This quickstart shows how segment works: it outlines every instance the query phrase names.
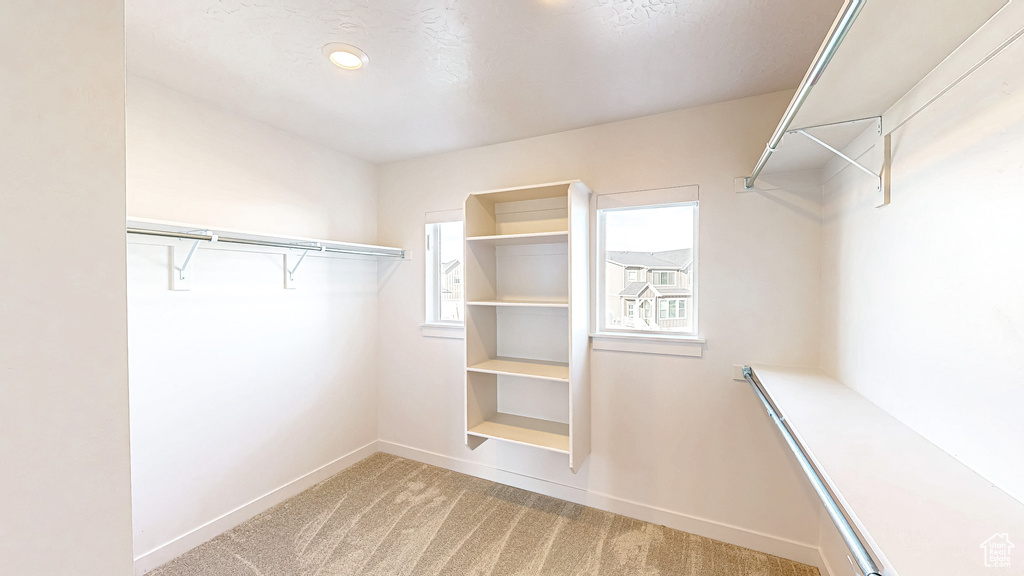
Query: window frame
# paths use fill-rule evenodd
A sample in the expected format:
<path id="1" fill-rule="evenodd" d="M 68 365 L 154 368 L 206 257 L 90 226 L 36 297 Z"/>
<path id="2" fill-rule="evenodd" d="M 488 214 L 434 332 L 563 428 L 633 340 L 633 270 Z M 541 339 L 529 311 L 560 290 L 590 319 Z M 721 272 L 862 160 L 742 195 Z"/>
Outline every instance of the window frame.
<path id="1" fill-rule="evenodd" d="M 594 291 L 593 336 L 646 338 L 661 340 L 696 341 L 703 342 L 699 335 L 698 310 L 699 244 L 699 218 L 700 208 L 696 185 L 672 188 L 599 195 L 593 209 L 596 241 L 594 281 L 596 285 Z M 607 280 L 605 237 L 605 214 L 612 210 L 638 209 L 677 206 L 693 205 L 693 256 L 688 277 L 691 290 L 690 305 L 685 307 L 691 328 L 687 331 L 667 330 L 649 330 L 608 326 L 608 296 L 605 292 Z M 655 310 L 652 317 L 658 318 L 660 312 Z M 602 203 L 603 198 L 610 201 Z"/>
<path id="2" fill-rule="evenodd" d="M 464 327 L 465 305 L 465 293 L 462 289 L 460 312 L 462 319 L 458 320 L 446 320 L 441 318 L 444 275 L 439 247 L 441 243 L 441 226 L 446 224 L 459 223 L 462 229 L 462 257 L 460 261 L 464 275 L 465 265 L 465 229 L 461 211 L 450 211 L 442 213 L 428 213 L 424 231 L 425 242 L 424 246 L 425 282 L 424 296 L 425 296 L 424 326 L 455 327 Z M 464 286 L 465 282 L 459 282 L 459 286 Z"/>

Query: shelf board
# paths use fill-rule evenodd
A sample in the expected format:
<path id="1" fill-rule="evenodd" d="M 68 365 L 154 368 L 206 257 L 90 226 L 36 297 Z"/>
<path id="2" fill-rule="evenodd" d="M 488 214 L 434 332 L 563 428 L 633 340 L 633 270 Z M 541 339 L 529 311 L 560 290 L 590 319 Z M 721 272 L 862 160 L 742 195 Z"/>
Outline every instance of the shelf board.
<path id="1" fill-rule="evenodd" d="M 1006 0 L 891 0 L 887 2 L 867 2 L 856 21 L 796 116 L 792 126 L 796 128 L 882 115 L 969 38 L 1001 8 L 1007 4 Z"/>
<path id="2" fill-rule="evenodd" d="M 564 382 L 569 382 L 569 363 L 561 363 L 499 357 L 467 367 L 467 371 L 504 375 L 509 375 Z"/>
<path id="3" fill-rule="evenodd" d="M 497 300 L 493 301 L 474 301 L 465 303 L 469 306 L 523 307 L 559 308 L 568 308 L 568 302 L 546 301 L 512 301 Z"/>
<path id="4" fill-rule="evenodd" d="M 498 246 L 509 245 L 547 244 L 552 243 L 563 243 L 568 241 L 568 231 L 511 234 L 483 236 L 471 236 L 466 238 L 468 242 Z"/>
<path id="5" fill-rule="evenodd" d="M 496 413 L 491 418 L 467 431 L 469 435 L 508 441 L 542 448 L 566 454 L 569 454 L 569 425 L 557 422 L 503 413 Z"/>
<path id="6" fill-rule="evenodd" d="M 981 541 L 998 525 L 1000 533 L 1024 534 L 1024 504 L 852 389 L 818 369 L 754 365 L 754 370 L 766 393 L 835 498 L 850 516 L 850 521 L 880 558 L 884 574 L 996 574 L 980 567 L 981 558 L 975 555 Z"/>

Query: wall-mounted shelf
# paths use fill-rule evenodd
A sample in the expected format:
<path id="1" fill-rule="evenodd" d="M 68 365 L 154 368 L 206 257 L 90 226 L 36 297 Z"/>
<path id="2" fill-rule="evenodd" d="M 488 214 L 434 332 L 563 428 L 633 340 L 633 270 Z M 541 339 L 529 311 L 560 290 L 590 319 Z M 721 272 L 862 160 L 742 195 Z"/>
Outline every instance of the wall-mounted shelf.
<path id="1" fill-rule="evenodd" d="M 556 381 L 568 382 L 570 377 L 569 364 L 561 362 L 550 362 L 512 358 L 499 357 L 494 359 L 490 359 L 467 367 L 468 371 L 494 374 L 499 375 L 509 375 Z"/>
<path id="2" fill-rule="evenodd" d="M 891 134 L 900 124 L 882 126 L 883 115 L 995 14 L 1007 4 L 1007 0 L 979 0 L 973 3 L 954 0 L 891 0 L 887 2 L 869 2 L 865 0 L 847 0 L 749 177 L 737 179 L 737 191 L 766 191 L 793 187 L 790 173 L 799 174 L 810 163 L 814 171 L 827 174 L 826 162 L 834 158 L 841 166 L 858 168 L 879 190 L 879 207 L 889 203 Z M 864 166 L 857 158 L 875 146 L 880 147 L 881 167 Z M 860 120 L 877 120 L 878 127 L 851 133 Z M 811 135 L 814 130 L 832 128 L 830 138 Z M 796 181 L 813 185 L 815 179 L 801 176 Z M 791 153 L 779 154 L 784 138 Z M 769 181 L 758 185 L 762 171 Z M 792 146 L 793 136 L 805 141 Z"/>
<path id="3" fill-rule="evenodd" d="M 589 191 L 581 182 L 564 182 L 472 194 L 467 198 L 465 207 L 466 225 L 465 279 L 466 307 L 466 443 L 473 450 L 489 439 L 535 447 L 568 455 L 569 468 L 577 473 L 590 452 L 589 331 Z"/>
<path id="4" fill-rule="evenodd" d="M 794 117 L 793 127 L 817 126 L 882 115 L 970 37 L 998 11 L 1008 4 L 1006 0 L 887 0 L 868 0 L 852 27 L 818 79 L 812 91 Z M 893 126 L 884 126 L 884 133 L 889 133 Z"/>
<path id="5" fill-rule="evenodd" d="M 849 387 L 818 369 L 754 365 L 750 383 L 779 427 L 791 437 L 786 440 L 797 459 L 807 459 L 805 472 L 818 474 L 822 499 L 834 498 L 839 514 L 832 517 L 840 523 L 845 519 L 857 530 L 847 532 L 855 542 L 858 538 L 879 564 L 883 574 L 980 576 L 999 573 L 1002 569 L 983 566 L 985 540 L 1000 535 L 1024 534 L 1024 504 Z"/>
<path id="6" fill-rule="evenodd" d="M 169 255 L 170 290 L 189 290 L 191 285 L 191 267 L 197 248 L 219 246 L 226 244 L 264 250 L 283 254 L 284 288 L 294 288 L 295 276 L 305 257 L 311 253 L 323 256 L 329 255 L 375 257 L 393 259 L 404 259 L 406 254 L 402 248 L 307 238 L 270 235 L 197 225 L 140 218 L 128 218 L 126 230 L 129 235 L 170 240 Z"/>
<path id="7" fill-rule="evenodd" d="M 469 306 L 496 307 L 519 307 L 542 308 L 568 308 L 569 302 L 545 301 L 511 300 L 493 300 L 491 301 L 474 301 L 465 303 Z"/>
<path id="8" fill-rule="evenodd" d="M 470 436 L 485 439 L 496 439 L 538 447 L 566 454 L 570 454 L 570 431 L 569 424 L 503 413 L 495 413 L 466 432 Z"/>
<path id="9" fill-rule="evenodd" d="M 466 238 L 467 242 L 495 245 L 495 246 L 514 245 L 548 244 L 550 243 L 567 242 L 569 235 L 568 231 L 556 231 L 552 232 L 547 232 L 497 235 L 468 237 Z"/>

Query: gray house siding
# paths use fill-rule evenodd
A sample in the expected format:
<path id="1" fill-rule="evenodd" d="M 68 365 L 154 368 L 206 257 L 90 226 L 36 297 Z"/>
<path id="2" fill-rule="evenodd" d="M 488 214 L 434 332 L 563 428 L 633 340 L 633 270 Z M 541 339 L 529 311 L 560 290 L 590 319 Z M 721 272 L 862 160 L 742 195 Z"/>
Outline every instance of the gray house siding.
<path id="1" fill-rule="evenodd" d="M 684 330 L 692 326 L 693 303 L 692 294 L 692 250 L 674 250 L 661 252 L 610 252 L 606 254 L 605 285 L 605 325 L 612 328 L 651 330 Z M 681 307 L 685 312 L 682 318 L 670 317 L 678 314 Z"/>

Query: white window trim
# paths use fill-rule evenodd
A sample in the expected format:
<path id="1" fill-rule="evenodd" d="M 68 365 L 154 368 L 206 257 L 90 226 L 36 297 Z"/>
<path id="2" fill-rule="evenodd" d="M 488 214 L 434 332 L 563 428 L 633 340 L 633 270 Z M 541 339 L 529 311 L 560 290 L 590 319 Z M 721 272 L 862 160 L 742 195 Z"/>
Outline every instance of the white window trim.
<path id="1" fill-rule="evenodd" d="M 421 325 L 421 333 L 424 337 L 461 339 L 465 339 L 465 329 L 463 324 L 447 323 L 442 324 L 434 323 L 425 323 Z"/>
<path id="2" fill-rule="evenodd" d="M 437 315 L 440 309 L 440 296 L 436 291 L 441 279 L 436 276 L 440 266 L 440 255 L 436 248 L 437 239 L 436 228 L 433 236 L 428 237 L 427 226 L 452 222 L 460 222 L 464 221 L 462 209 L 441 211 L 427 212 L 425 216 L 424 242 L 424 308 L 422 316 L 425 320 L 421 327 L 424 336 L 454 338 L 464 338 L 464 321 L 445 321 L 437 319 Z M 428 266 L 427 258 L 432 260 Z"/>
<path id="3" fill-rule="evenodd" d="M 637 333 L 628 333 L 622 332 L 608 333 L 591 333 L 592 349 L 596 351 L 607 351 L 679 356 L 701 358 L 707 340 L 698 337 L 684 336 L 671 336 L 663 334 Z"/>
<path id="4" fill-rule="evenodd" d="M 591 326 L 597 329 L 590 334 L 595 350 L 614 350 L 627 352 L 662 354 L 699 357 L 707 341 L 700 336 L 699 309 L 695 304 L 698 298 L 699 273 L 689 275 L 689 282 L 692 287 L 691 297 L 692 333 L 605 329 L 601 289 L 605 281 L 605 266 L 597 265 L 591 269 L 591 295 L 592 303 Z M 591 206 L 591 229 L 595 231 L 591 245 L 591 255 L 595 263 L 600 262 L 600 256 L 604 253 L 602 224 L 599 215 L 601 210 L 632 207 L 641 207 L 698 202 L 698 211 L 695 215 L 693 257 L 691 270 L 699 270 L 699 187 L 695 185 L 602 194 L 596 195 Z M 665 352 L 672 347 L 686 348 L 686 353 Z"/>

